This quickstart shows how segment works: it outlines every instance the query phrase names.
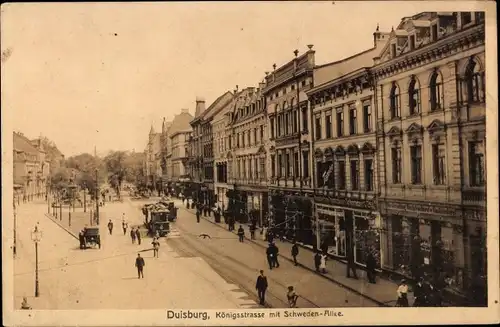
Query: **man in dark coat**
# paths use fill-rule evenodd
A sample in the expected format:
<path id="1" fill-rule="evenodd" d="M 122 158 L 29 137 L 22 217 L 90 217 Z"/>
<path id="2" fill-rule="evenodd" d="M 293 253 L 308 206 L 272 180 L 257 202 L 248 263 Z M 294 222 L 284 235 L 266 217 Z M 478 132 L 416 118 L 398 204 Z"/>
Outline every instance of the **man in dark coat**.
<path id="1" fill-rule="evenodd" d="M 113 226 L 113 222 L 110 220 L 112 219 L 110 219 L 107 226 L 109 231 L 109 234 L 112 235 Z"/>
<path id="2" fill-rule="evenodd" d="M 254 220 L 250 226 L 250 231 L 251 239 L 254 240 L 255 240 L 255 237 L 256 225 Z"/>
<path id="3" fill-rule="evenodd" d="M 351 271 L 353 273 L 353 277 L 352 278 L 357 279 L 358 279 L 357 273 L 356 272 L 356 268 L 354 260 L 354 252 L 348 241 L 348 243 L 346 249 L 347 260 L 347 264 L 346 266 L 347 272 L 346 276 L 351 279 L 351 274 L 350 276 Z"/>
<path id="4" fill-rule="evenodd" d="M 260 270 L 260 274 L 257 279 L 256 283 L 256 287 L 258 294 L 260 305 L 264 305 L 265 303 L 265 293 L 267 289 L 268 285 L 267 278 L 264 274 L 264 270 Z"/>
<path id="5" fill-rule="evenodd" d="M 144 259 L 138 254 L 137 258 L 136 259 L 135 265 L 137 269 L 138 273 L 138 279 L 142 277 L 144 279 L 143 268 L 145 265 Z"/>
<path id="6" fill-rule="evenodd" d="M 136 233 L 134 228 L 132 227 L 130 231 L 130 235 L 132 242 L 132 244 L 135 244 L 136 237 Z"/>
<path id="7" fill-rule="evenodd" d="M 279 248 L 273 243 L 272 242 L 271 246 L 273 257 L 274 266 L 277 268 L 280 266 L 278 260 Z"/>
<path id="8" fill-rule="evenodd" d="M 321 272 L 320 271 L 321 258 L 320 251 L 317 251 L 314 257 L 314 260 L 315 268 L 317 272 Z"/>
<path id="9" fill-rule="evenodd" d="M 376 266 L 376 260 L 374 256 L 372 251 L 369 249 L 367 253 L 366 262 L 367 277 L 369 282 L 370 283 L 375 284 L 376 282 L 375 276 L 376 272 L 375 270 Z"/>
<path id="10" fill-rule="evenodd" d="M 291 249 L 291 254 L 293 258 L 295 266 L 299 265 L 298 264 L 297 259 L 298 253 L 299 255 L 299 250 L 298 246 L 295 241 Z"/>
<path id="11" fill-rule="evenodd" d="M 269 268 L 271 271 L 274 266 L 273 254 L 273 250 L 271 244 L 271 242 L 266 250 L 266 254 L 269 266 Z"/>
<path id="12" fill-rule="evenodd" d="M 79 239 L 80 245 L 80 249 L 84 249 L 85 247 L 85 243 L 84 230 L 82 229 L 79 233 Z"/>
<path id="13" fill-rule="evenodd" d="M 414 301 L 413 306 L 416 307 L 425 307 L 426 305 L 426 297 L 424 283 L 424 278 L 420 277 L 417 283 L 414 287 L 413 289 L 414 295 Z"/>
<path id="14" fill-rule="evenodd" d="M 138 226 L 135 230 L 136 237 L 137 239 L 138 245 L 141 245 L 141 234 Z"/>
<path id="15" fill-rule="evenodd" d="M 239 238 L 239 242 L 244 242 L 244 230 L 242 226 L 240 225 L 238 230 L 237 233 Z"/>
<path id="16" fill-rule="evenodd" d="M 197 223 L 200 223 L 200 217 L 201 213 L 199 209 L 196 211 L 196 215 Z"/>

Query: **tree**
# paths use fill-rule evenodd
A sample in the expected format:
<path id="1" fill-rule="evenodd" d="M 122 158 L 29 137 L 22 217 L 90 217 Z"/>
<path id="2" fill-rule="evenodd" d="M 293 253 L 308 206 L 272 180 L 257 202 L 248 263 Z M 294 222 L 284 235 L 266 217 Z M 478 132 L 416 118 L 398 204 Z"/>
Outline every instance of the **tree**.
<path id="1" fill-rule="evenodd" d="M 126 166 L 127 156 L 128 156 L 127 152 L 121 151 L 111 151 L 104 159 L 105 165 L 107 172 L 108 178 L 108 182 L 112 188 L 116 191 L 117 196 L 120 198 L 120 193 L 121 187 L 126 175 L 127 171 Z"/>
<path id="2" fill-rule="evenodd" d="M 64 189 L 66 189 L 69 184 L 70 176 L 70 170 L 65 167 L 61 167 L 57 168 L 51 173 L 50 178 L 50 184 L 53 189 L 59 192 L 63 190 Z"/>
<path id="3" fill-rule="evenodd" d="M 75 183 L 82 189 L 87 188 L 92 195 L 95 193 L 96 187 L 95 174 L 95 170 L 98 169 L 98 181 L 99 185 L 104 184 L 106 175 L 104 162 L 99 158 L 87 153 L 83 153 L 75 156 L 69 157 L 66 161 L 66 167 L 77 170 L 76 178 Z"/>

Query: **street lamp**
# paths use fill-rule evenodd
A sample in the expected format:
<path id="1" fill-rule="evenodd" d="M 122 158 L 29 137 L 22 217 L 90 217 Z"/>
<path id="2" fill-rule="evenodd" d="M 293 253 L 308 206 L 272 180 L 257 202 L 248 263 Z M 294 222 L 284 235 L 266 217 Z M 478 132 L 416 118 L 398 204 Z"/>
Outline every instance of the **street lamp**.
<path id="1" fill-rule="evenodd" d="M 99 224 L 99 200 L 98 202 L 99 197 L 99 193 L 98 174 L 98 170 L 96 167 L 95 172 L 95 193 L 96 211 L 96 222 L 98 226 Z"/>
<path id="2" fill-rule="evenodd" d="M 14 185 L 14 191 L 15 191 L 13 199 L 13 208 L 14 222 L 14 226 L 13 230 L 14 230 L 13 248 L 13 252 L 14 258 L 16 257 L 17 253 L 17 212 L 16 199 L 16 195 L 21 187 L 17 185 Z"/>
<path id="3" fill-rule="evenodd" d="M 75 189 L 78 187 L 73 183 L 68 186 L 70 191 L 70 201 L 69 205 L 68 210 L 69 226 L 71 226 L 71 208 L 73 205 L 73 211 L 75 210 L 74 205 L 74 197 Z"/>
<path id="4" fill-rule="evenodd" d="M 86 212 L 86 198 L 87 188 L 86 183 L 83 184 L 83 188 L 84 204 L 84 212 Z"/>
<path id="5" fill-rule="evenodd" d="M 47 200 L 47 212 L 50 216 L 50 204 L 49 187 L 49 182 L 46 182 L 46 191 L 45 195 Z"/>
<path id="6" fill-rule="evenodd" d="M 34 231 L 33 231 L 31 235 L 33 241 L 35 245 L 35 259 L 36 263 L 35 272 L 35 297 L 39 297 L 39 285 L 38 270 L 39 272 L 38 265 L 38 244 L 41 240 L 42 236 L 42 232 L 38 230 L 38 225 L 35 225 Z"/>

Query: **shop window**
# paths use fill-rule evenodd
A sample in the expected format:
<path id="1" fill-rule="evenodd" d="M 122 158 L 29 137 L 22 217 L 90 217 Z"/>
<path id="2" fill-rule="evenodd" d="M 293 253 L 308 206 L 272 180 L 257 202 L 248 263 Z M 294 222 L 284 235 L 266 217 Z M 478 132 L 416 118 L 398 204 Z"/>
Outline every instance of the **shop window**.
<path id="1" fill-rule="evenodd" d="M 375 220 L 373 216 L 367 213 L 354 211 L 353 213 L 355 233 L 355 261 L 360 264 L 365 265 L 367 256 L 370 251 L 373 255 L 376 262 L 376 267 L 380 267 L 380 235 L 378 230 L 375 225 Z"/>
<path id="2" fill-rule="evenodd" d="M 371 132 L 372 128 L 372 116 L 371 107 L 370 103 L 367 103 L 363 105 L 363 123 L 364 131 L 365 133 L 370 132 Z"/>
<path id="3" fill-rule="evenodd" d="M 438 71 L 434 71 L 431 77 L 429 86 L 430 102 L 431 111 L 433 111 L 438 110 L 443 108 L 443 95 L 444 97 L 443 88 L 443 83 L 441 75 Z"/>
<path id="4" fill-rule="evenodd" d="M 368 191 L 373 191 L 374 186 L 374 182 L 373 177 L 374 176 L 373 171 L 373 160 L 371 159 L 365 159 L 364 162 L 364 168 L 365 186 L 365 190 Z"/>
<path id="5" fill-rule="evenodd" d="M 326 138 L 328 139 L 332 137 L 332 119 L 331 112 L 326 114 Z"/>
<path id="6" fill-rule="evenodd" d="M 433 179 L 435 185 L 445 185 L 445 167 L 446 169 L 445 162 L 445 149 L 444 145 L 440 144 L 433 144 L 432 147 L 433 172 Z"/>
<path id="7" fill-rule="evenodd" d="M 463 79 L 460 85 L 461 86 L 460 95 L 462 104 L 465 99 L 469 104 L 483 102 L 485 101 L 485 95 L 484 72 L 481 72 L 479 64 L 472 58 L 471 58 L 468 63 Z"/>
<path id="8" fill-rule="evenodd" d="M 422 149 L 421 145 L 414 145 L 410 147 L 411 169 L 411 183 L 414 184 L 421 184 L 422 182 L 421 176 L 422 172 L 422 154 L 421 149 Z"/>
<path id="9" fill-rule="evenodd" d="M 414 76 L 413 76 L 410 83 L 408 91 L 409 101 L 409 109 L 410 115 L 412 115 L 420 113 L 420 98 L 419 94 L 420 94 L 419 84 Z"/>
<path id="10" fill-rule="evenodd" d="M 359 190 L 359 163 L 358 159 L 355 159 L 351 158 L 350 161 L 350 174 L 351 190 Z"/>
<path id="11" fill-rule="evenodd" d="M 337 108 L 337 137 L 342 137 L 344 134 L 344 119 L 343 108 L 341 107 L 339 108 Z"/>
<path id="12" fill-rule="evenodd" d="M 315 140 L 320 140 L 321 138 L 321 118 L 319 115 L 315 117 Z"/>
<path id="13" fill-rule="evenodd" d="M 305 151 L 302 153 L 303 157 L 303 166 L 302 164 L 303 170 L 303 177 L 308 178 L 309 176 L 309 151 Z"/>
<path id="14" fill-rule="evenodd" d="M 345 190 L 346 186 L 346 173 L 345 160 L 341 160 L 339 161 L 338 162 L 338 168 L 337 179 L 338 183 L 335 183 L 338 185 L 338 189 L 341 190 Z"/>
<path id="15" fill-rule="evenodd" d="M 484 186 L 485 182 L 484 175 L 485 177 L 484 168 L 484 147 L 483 142 L 479 141 L 469 142 L 469 170 L 470 186 Z"/>
<path id="16" fill-rule="evenodd" d="M 401 178 L 402 174 L 402 170 L 401 161 L 402 161 L 401 154 L 401 148 L 402 147 L 398 146 L 397 147 L 393 147 L 391 150 L 392 170 L 392 182 L 395 184 L 399 184 L 402 182 Z"/>
<path id="17" fill-rule="evenodd" d="M 276 175 L 276 164 L 275 155 L 271 155 L 271 177 L 273 177 L 273 179 Z"/>
<path id="18" fill-rule="evenodd" d="M 394 81 L 390 92 L 390 109 L 391 119 L 397 118 L 401 117 L 399 102 L 400 102 L 399 97 L 399 89 L 396 83 Z"/>
<path id="19" fill-rule="evenodd" d="M 349 108 L 349 134 L 352 135 L 356 134 L 357 132 L 357 111 L 354 105 Z"/>

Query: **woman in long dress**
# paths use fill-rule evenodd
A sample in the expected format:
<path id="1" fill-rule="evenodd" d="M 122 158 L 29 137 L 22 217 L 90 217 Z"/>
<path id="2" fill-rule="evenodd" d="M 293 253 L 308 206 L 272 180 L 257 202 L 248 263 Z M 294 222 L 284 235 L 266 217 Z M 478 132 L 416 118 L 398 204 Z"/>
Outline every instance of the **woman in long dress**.
<path id="1" fill-rule="evenodd" d="M 324 254 L 321 254 L 320 265 L 320 269 L 322 273 L 326 273 L 326 254 L 322 253 Z"/>

